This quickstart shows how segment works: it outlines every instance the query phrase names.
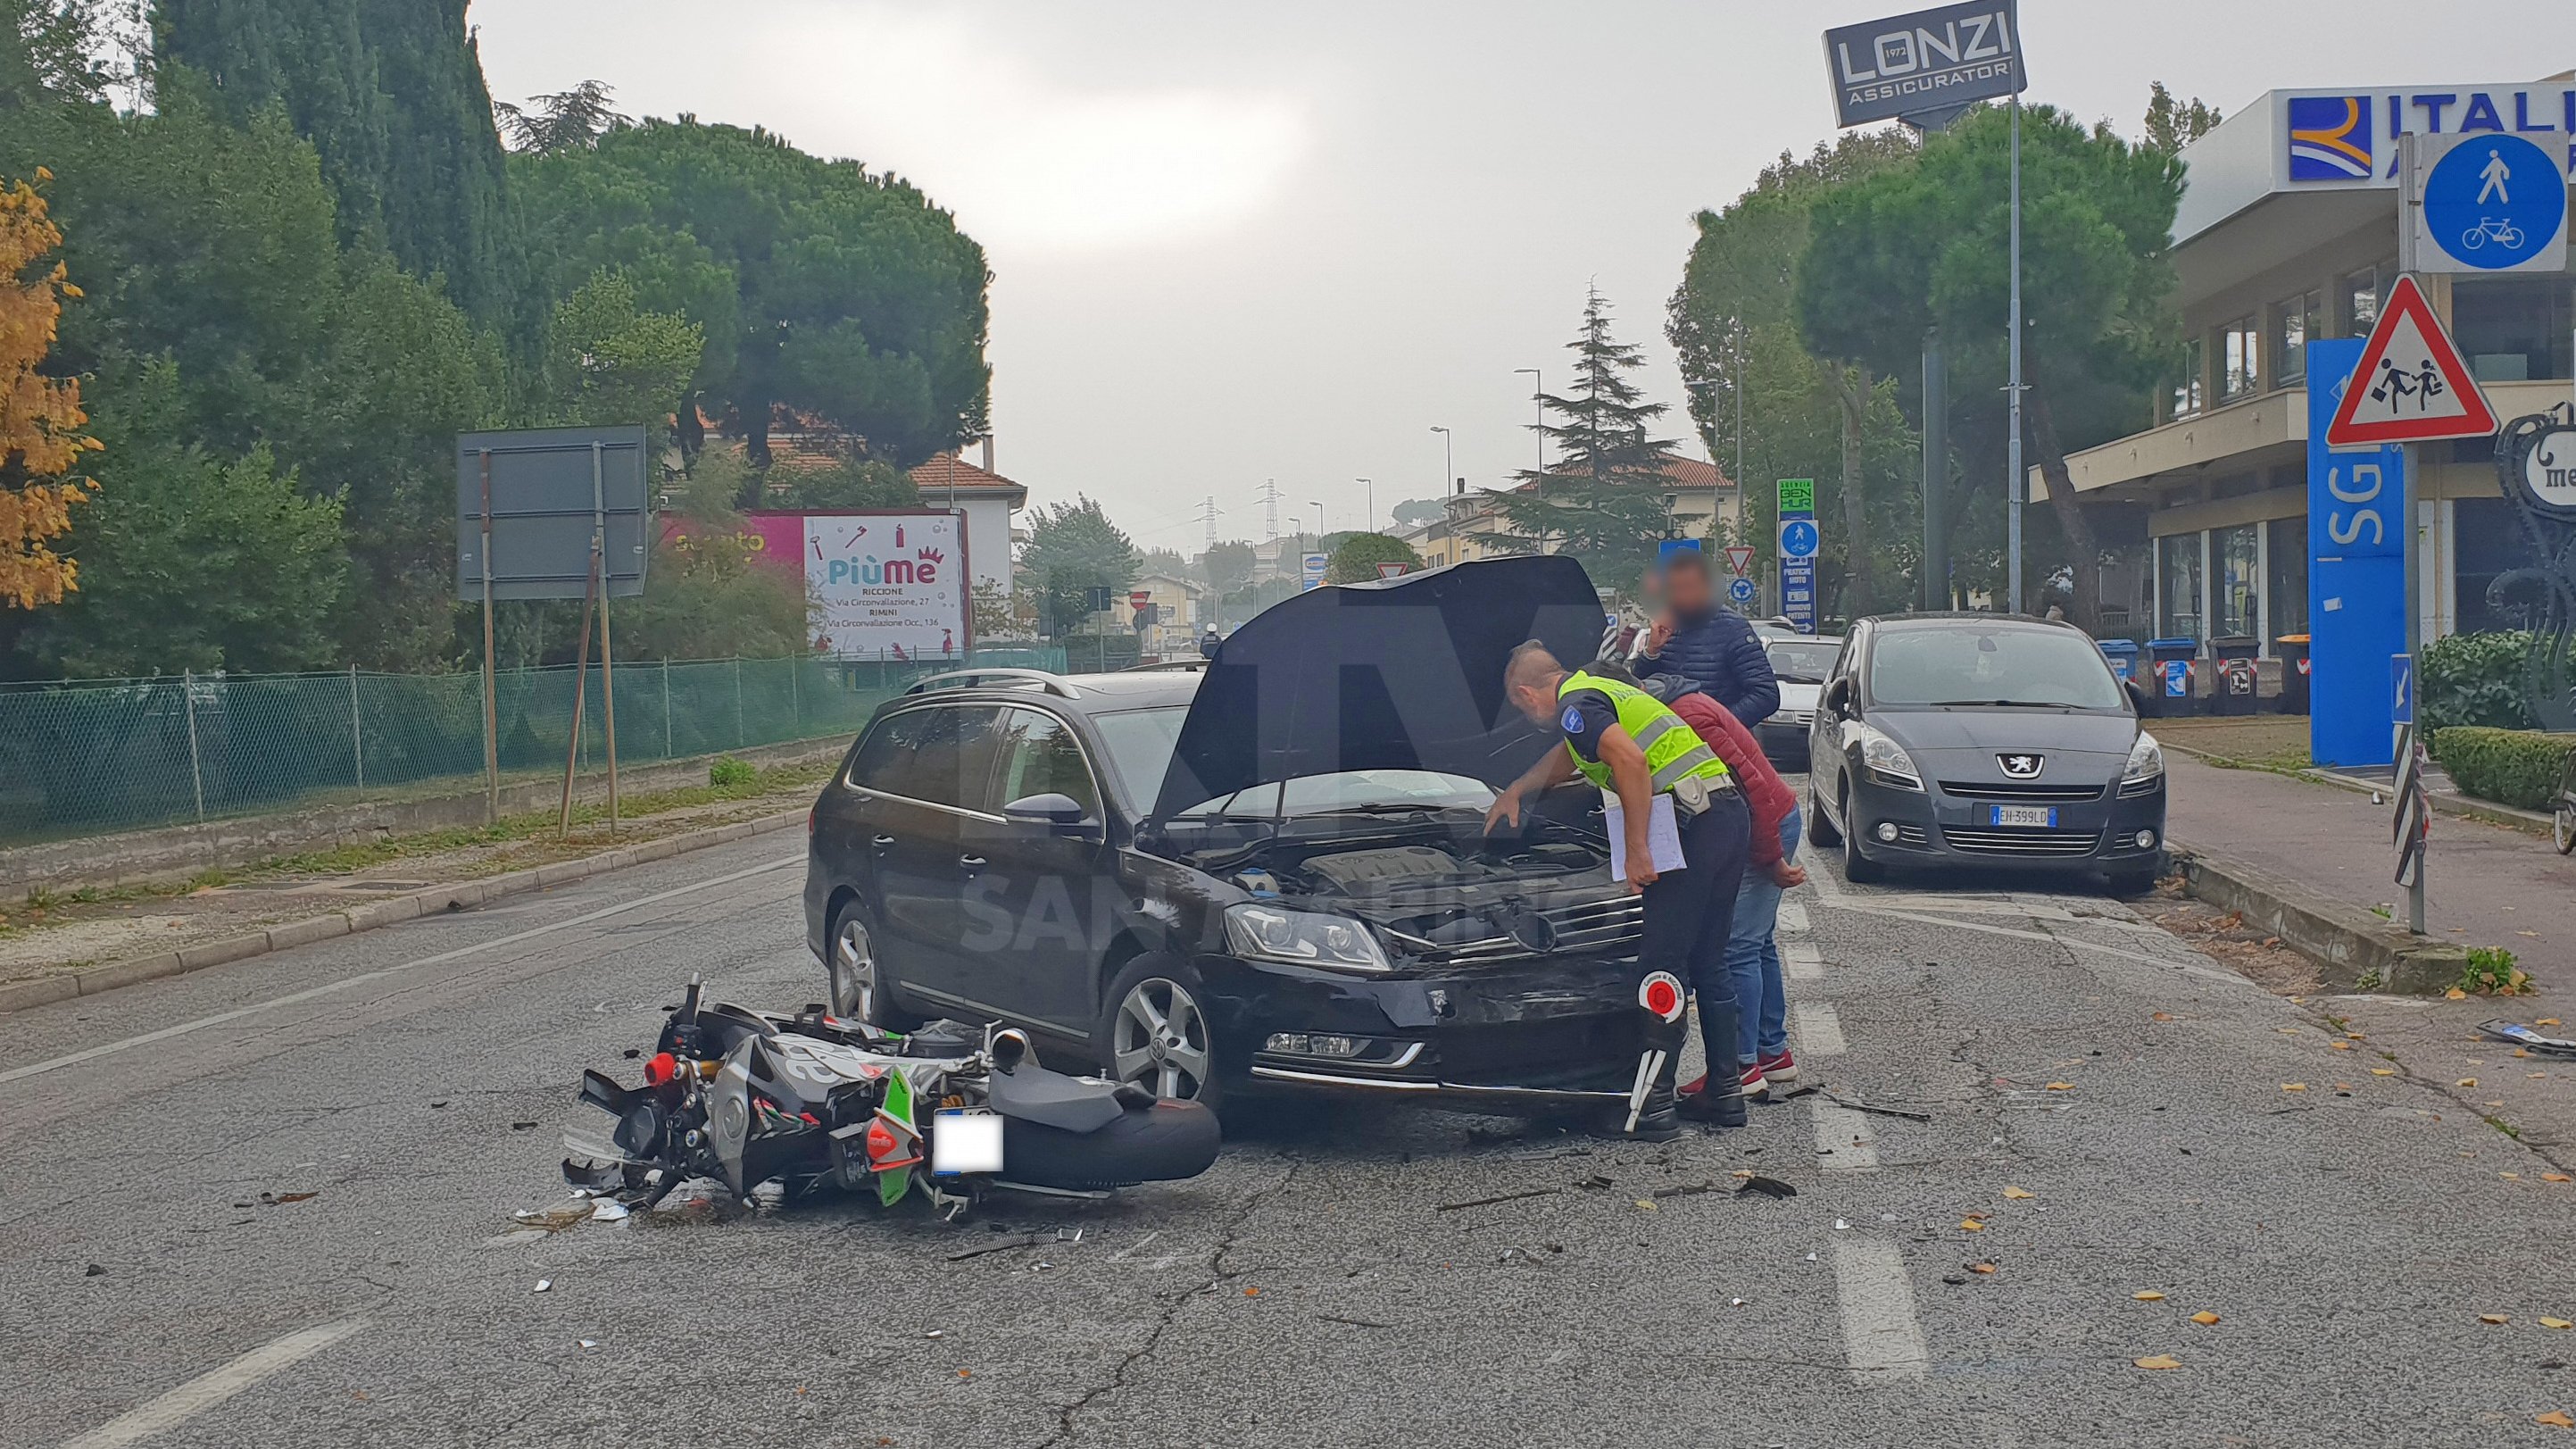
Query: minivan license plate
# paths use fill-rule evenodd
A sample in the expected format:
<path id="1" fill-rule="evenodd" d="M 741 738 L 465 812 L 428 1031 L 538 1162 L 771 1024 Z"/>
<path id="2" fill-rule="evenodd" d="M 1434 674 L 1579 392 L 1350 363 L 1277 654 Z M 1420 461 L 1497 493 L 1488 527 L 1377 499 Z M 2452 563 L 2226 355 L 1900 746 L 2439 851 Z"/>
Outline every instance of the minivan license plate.
<path id="1" fill-rule="evenodd" d="M 2057 823 L 2057 812 L 2054 807 L 1998 805 L 1991 807 L 1991 824 L 2000 827 L 2023 827 L 2054 828 Z"/>

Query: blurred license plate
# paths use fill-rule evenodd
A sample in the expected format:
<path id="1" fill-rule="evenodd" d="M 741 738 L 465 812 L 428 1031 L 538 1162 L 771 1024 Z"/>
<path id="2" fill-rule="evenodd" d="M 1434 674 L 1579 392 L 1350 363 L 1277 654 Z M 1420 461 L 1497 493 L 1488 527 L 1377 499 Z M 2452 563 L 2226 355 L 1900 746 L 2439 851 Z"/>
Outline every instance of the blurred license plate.
<path id="1" fill-rule="evenodd" d="M 949 1109 L 933 1114 L 931 1140 L 932 1172 L 936 1176 L 1001 1172 L 1004 1164 L 1003 1118 L 992 1112 Z"/>
<path id="2" fill-rule="evenodd" d="M 2000 827 L 2023 827 L 2054 828 L 2057 823 L 2057 810 L 2053 807 L 1997 805 L 1990 807 L 1990 824 Z"/>

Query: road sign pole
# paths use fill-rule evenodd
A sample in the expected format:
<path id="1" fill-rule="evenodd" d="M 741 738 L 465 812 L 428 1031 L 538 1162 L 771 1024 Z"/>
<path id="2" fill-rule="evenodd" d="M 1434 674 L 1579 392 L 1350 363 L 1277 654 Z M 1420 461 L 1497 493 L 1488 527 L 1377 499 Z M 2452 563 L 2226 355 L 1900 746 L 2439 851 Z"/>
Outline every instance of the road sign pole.
<path id="1" fill-rule="evenodd" d="M 1946 610 L 1950 603 L 1942 498 L 1947 469 L 1946 416 L 1946 364 L 1937 327 L 1926 332 L 1922 355 L 1922 508 L 1924 539 L 1923 552 L 1922 607 L 1929 612 Z"/>
<path id="2" fill-rule="evenodd" d="M 492 546 L 491 449 L 478 450 L 480 481 L 480 583 L 483 649 L 482 683 L 483 687 L 484 740 L 487 792 L 487 826 L 498 822 L 497 712 L 494 631 L 494 572 L 491 552 Z"/>
<path id="3" fill-rule="evenodd" d="M 2022 428 L 2023 386 L 2021 135 L 2021 108 L 2017 92 L 2010 100 L 2010 292 L 2008 354 L 2009 358 L 2009 414 L 2007 448 L 2007 539 L 2008 595 L 2003 612 L 2016 613 L 2026 609 L 2024 590 L 2024 506 L 2026 489 Z"/>
<path id="4" fill-rule="evenodd" d="M 599 571 L 599 639 L 601 655 L 603 720 L 608 779 L 608 821 L 610 838 L 615 838 L 619 823 L 619 782 L 613 684 L 613 656 L 610 621 L 610 597 L 612 592 L 607 555 L 604 466 L 604 444 L 596 439 L 592 444 L 594 523 L 594 553 Z"/>
<path id="5" fill-rule="evenodd" d="M 2422 481 L 2423 447 L 2409 443 L 2404 449 L 2404 634 L 2409 664 L 2422 659 L 2422 532 L 2419 499 L 2425 491 Z M 2415 698 L 2410 697 L 2403 757 L 2394 761 L 2400 782 L 2417 775 L 2412 792 L 2401 788 L 2392 794 L 2402 823 L 2414 823 L 2408 812 L 2424 810 L 2421 780 L 2416 771 L 2422 713 Z M 2408 929 L 2418 937 L 2426 933 L 2425 882 L 2429 853 L 2427 841 L 2418 847 L 2415 866 L 2408 884 Z M 2418 672 L 2410 685 L 2410 696 L 2420 696 L 2422 679 Z"/>

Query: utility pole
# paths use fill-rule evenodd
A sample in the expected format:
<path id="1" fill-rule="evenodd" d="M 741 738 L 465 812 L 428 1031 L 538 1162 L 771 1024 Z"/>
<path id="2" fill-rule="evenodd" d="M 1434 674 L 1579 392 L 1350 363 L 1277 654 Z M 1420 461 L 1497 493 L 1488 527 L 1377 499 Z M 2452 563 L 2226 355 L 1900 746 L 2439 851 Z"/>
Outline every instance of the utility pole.
<path id="1" fill-rule="evenodd" d="M 1928 611 L 1947 610 L 1950 597 L 1942 498 L 1947 472 L 1946 417 L 1946 363 L 1938 327 L 1925 333 L 1922 368 L 1923 454 L 1922 504 L 1924 524 L 1922 607 Z"/>
<path id="2" fill-rule="evenodd" d="M 1537 454 L 1537 471 L 1544 476 L 1546 469 L 1546 442 L 1544 429 L 1545 423 L 1543 380 L 1541 370 L 1536 368 L 1514 369 L 1515 375 L 1524 374 L 1533 377 L 1533 401 L 1536 412 L 1537 426 L 1535 431 Z"/>
<path id="3" fill-rule="evenodd" d="M 1267 505 L 1267 537 L 1275 541 L 1279 536 L 1279 523 L 1278 504 L 1282 496 L 1273 478 L 1265 481 L 1265 487 L 1258 500 Z"/>
<path id="4" fill-rule="evenodd" d="M 1217 506 L 1213 495 L 1208 495 L 1203 502 L 1202 515 L 1205 525 L 1205 543 L 1211 549 L 1217 541 L 1217 529 L 1216 520 L 1222 512 Z"/>

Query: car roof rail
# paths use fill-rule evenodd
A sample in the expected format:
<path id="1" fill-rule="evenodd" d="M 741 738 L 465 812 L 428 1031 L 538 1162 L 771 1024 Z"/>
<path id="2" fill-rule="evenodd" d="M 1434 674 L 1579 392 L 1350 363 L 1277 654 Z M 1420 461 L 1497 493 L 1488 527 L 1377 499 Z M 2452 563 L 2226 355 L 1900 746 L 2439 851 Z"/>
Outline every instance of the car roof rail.
<path id="1" fill-rule="evenodd" d="M 1064 698 L 1078 698 L 1078 691 L 1061 676 L 1047 671 L 1023 668 L 989 668 L 947 672 L 926 677 L 913 683 L 902 692 L 906 696 L 920 695 L 936 689 L 963 689 L 993 686 L 1037 689 Z"/>

